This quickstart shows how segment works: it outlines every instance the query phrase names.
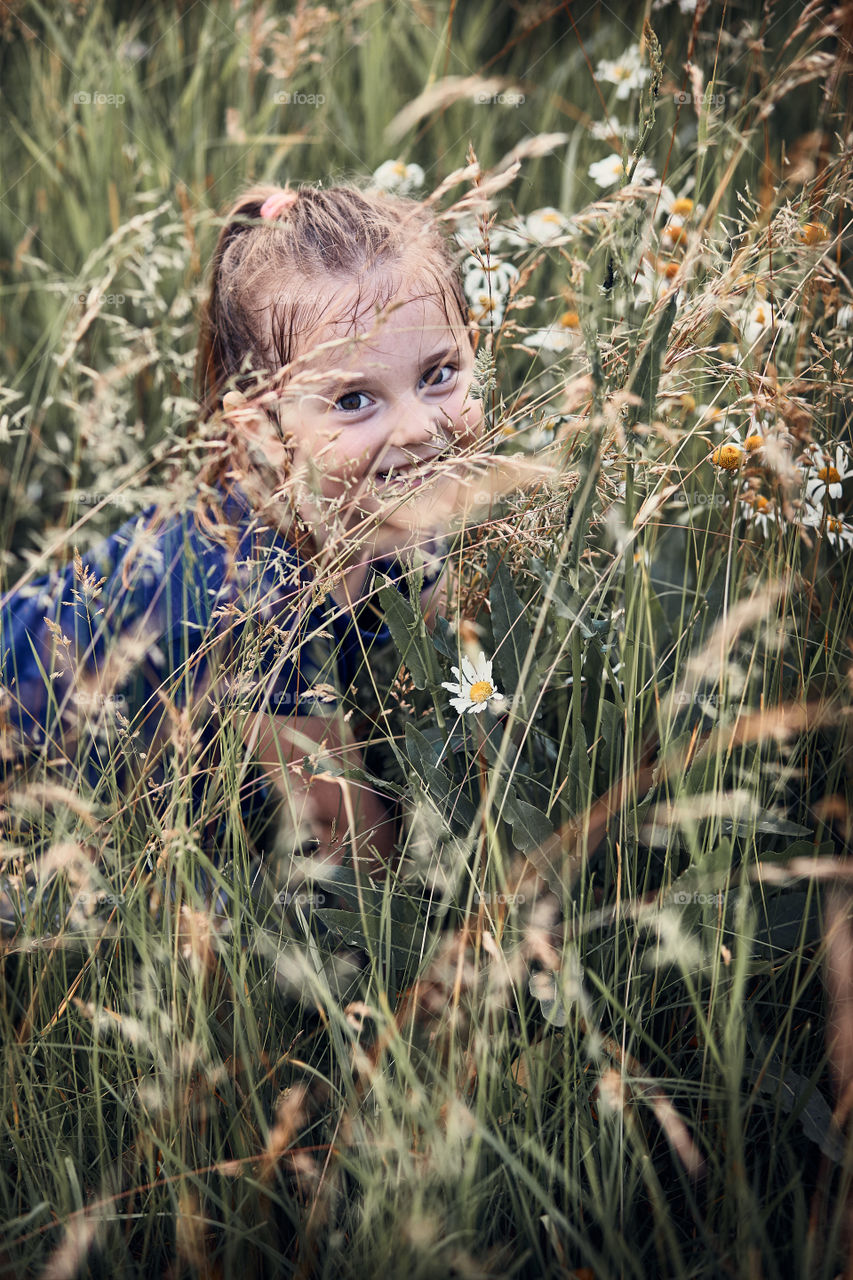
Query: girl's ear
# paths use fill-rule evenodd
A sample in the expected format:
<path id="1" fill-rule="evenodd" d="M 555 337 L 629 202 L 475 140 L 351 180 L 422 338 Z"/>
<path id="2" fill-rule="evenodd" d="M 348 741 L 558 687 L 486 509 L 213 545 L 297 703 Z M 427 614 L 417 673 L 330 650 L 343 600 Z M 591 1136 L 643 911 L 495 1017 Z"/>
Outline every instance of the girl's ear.
<path id="1" fill-rule="evenodd" d="M 255 436 L 260 431 L 269 430 L 271 423 L 268 413 L 258 404 L 238 391 L 232 390 L 225 393 L 222 402 L 222 414 L 225 421 L 237 430 L 240 435 Z"/>

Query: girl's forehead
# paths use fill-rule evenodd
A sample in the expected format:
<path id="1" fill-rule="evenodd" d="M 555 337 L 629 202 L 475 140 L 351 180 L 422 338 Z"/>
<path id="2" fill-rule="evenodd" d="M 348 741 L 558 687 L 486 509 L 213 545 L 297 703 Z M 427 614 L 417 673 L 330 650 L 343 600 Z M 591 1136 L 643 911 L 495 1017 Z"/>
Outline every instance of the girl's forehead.
<path id="1" fill-rule="evenodd" d="M 332 363 L 352 350 L 396 348 L 408 349 L 414 354 L 428 346 L 432 348 L 443 340 L 452 346 L 467 343 L 467 334 L 448 283 L 443 287 L 439 277 L 385 272 L 373 272 L 363 278 L 314 282 L 311 296 L 307 300 L 312 319 L 298 336 L 298 362 L 309 361 L 314 366 Z"/>

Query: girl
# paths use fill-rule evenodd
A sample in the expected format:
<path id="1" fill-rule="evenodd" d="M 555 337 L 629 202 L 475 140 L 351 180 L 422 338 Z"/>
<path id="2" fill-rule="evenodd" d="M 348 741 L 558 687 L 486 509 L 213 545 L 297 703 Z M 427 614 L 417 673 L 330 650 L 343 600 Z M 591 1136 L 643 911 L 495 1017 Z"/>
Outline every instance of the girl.
<path id="1" fill-rule="evenodd" d="M 389 577 L 404 590 L 406 560 L 427 548 L 438 510 L 452 507 L 456 482 L 451 459 L 482 430 L 481 406 L 469 398 L 474 343 L 453 254 L 427 210 L 415 202 L 341 186 L 283 190 L 260 185 L 245 192 L 230 209 L 214 252 L 196 362 L 201 423 L 214 423 L 219 440 L 201 440 L 210 457 L 199 479 L 193 505 L 170 515 L 153 508 L 130 520 L 101 546 L 50 577 L 22 585 L 0 602 L 0 673 L 5 705 L 5 758 L 66 759 L 84 747 L 84 765 L 93 781 L 118 736 L 124 786 L 173 787 L 167 742 L 187 764 L 195 801 L 214 811 L 229 806 L 236 783 L 244 817 L 270 781 L 305 808 L 321 858 L 339 858 L 344 849 L 369 870 L 387 868 L 393 851 L 393 820 L 376 792 L 327 774 L 294 784 L 288 767 L 324 746 L 347 771 L 362 767 L 361 747 L 349 725 L 352 690 L 391 637 L 369 597 L 375 583 Z M 226 737 L 239 733 L 241 774 L 227 785 L 217 761 Z M 424 595 L 434 594 L 440 562 L 424 578 Z"/>

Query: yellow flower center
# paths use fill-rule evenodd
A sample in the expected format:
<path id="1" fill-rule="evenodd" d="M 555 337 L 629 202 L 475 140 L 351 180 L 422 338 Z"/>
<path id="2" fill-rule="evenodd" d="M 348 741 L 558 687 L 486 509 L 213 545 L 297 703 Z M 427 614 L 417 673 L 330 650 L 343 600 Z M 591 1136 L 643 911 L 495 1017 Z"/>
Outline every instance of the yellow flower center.
<path id="1" fill-rule="evenodd" d="M 768 510 L 770 505 L 769 501 L 764 495 L 757 495 L 754 500 L 754 506 L 755 510 L 762 513 Z"/>
<path id="2" fill-rule="evenodd" d="M 663 273 L 666 278 L 671 279 L 677 275 L 680 267 L 679 263 L 672 261 L 668 261 L 663 268 Z"/>
<path id="3" fill-rule="evenodd" d="M 764 438 L 761 434 L 755 433 L 747 436 L 745 442 L 745 446 L 748 452 L 753 452 L 762 447 L 764 443 Z"/>
<path id="4" fill-rule="evenodd" d="M 612 67 L 612 74 L 615 81 L 625 80 L 630 78 L 633 73 L 631 67 L 617 64 Z"/>
<path id="5" fill-rule="evenodd" d="M 827 522 L 827 528 L 829 532 L 836 534 L 841 534 L 843 527 L 843 523 L 840 517 L 833 516 L 829 516 Z"/>
<path id="6" fill-rule="evenodd" d="M 818 471 L 818 477 L 827 485 L 835 484 L 840 482 L 840 475 L 836 468 L 830 465 Z"/>
<path id="7" fill-rule="evenodd" d="M 693 209 L 693 200 L 683 197 L 675 200 L 670 211 L 674 215 L 682 216 L 691 213 Z"/>
<path id="8" fill-rule="evenodd" d="M 753 314 L 754 321 L 759 324 L 763 325 L 767 323 L 765 311 L 763 307 L 759 303 L 756 307 Z"/>
<path id="9" fill-rule="evenodd" d="M 580 325 L 579 314 L 573 311 L 566 311 L 560 316 L 559 323 L 559 327 L 566 328 L 577 329 Z"/>
<path id="10" fill-rule="evenodd" d="M 820 242 L 828 237 L 829 233 L 827 229 L 822 223 L 815 222 L 805 223 L 800 233 L 801 238 L 804 243 L 808 245 L 812 245 Z"/>
<path id="11" fill-rule="evenodd" d="M 735 470 L 740 464 L 742 456 L 742 452 L 740 448 L 733 444 L 727 444 L 719 447 L 712 453 L 711 459 L 714 464 L 725 470 Z"/>
<path id="12" fill-rule="evenodd" d="M 393 167 L 393 171 L 396 176 L 402 177 L 406 177 L 407 165 L 401 161 L 397 161 Z"/>
<path id="13" fill-rule="evenodd" d="M 695 397 L 688 393 L 684 393 L 681 397 L 681 404 L 686 413 L 691 413 L 695 411 L 696 405 Z"/>
<path id="14" fill-rule="evenodd" d="M 470 689 L 470 700 L 475 703 L 485 702 L 494 692 L 492 684 L 486 680 L 483 680 L 473 683 Z"/>

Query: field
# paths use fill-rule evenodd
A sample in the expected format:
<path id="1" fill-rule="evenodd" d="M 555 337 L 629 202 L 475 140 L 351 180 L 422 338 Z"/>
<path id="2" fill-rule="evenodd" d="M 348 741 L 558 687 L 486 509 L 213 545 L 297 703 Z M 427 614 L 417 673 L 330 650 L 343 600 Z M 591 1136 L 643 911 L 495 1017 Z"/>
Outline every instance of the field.
<path id="1" fill-rule="evenodd" d="M 85 553 L 143 507 L 186 497 L 218 446 L 222 417 L 199 423 L 193 372 L 206 268 L 225 210 L 245 183 L 369 182 L 431 201 L 458 250 L 477 343 L 475 388 L 488 423 L 448 526 L 447 611 L 430 632 L 421 614 L 417 562 L 409 594 L 381 585 L 376 597 L 393 639 L 345 696 L 365 746 L 364 771 L 345 770 L 333 749 L 306 751 L 304 770 L 381 789 L 398 817 L 398 863 L 381 879 L 311 861 L 296 801 L 249 830 L 234 796 L 247 777 L 237 701 L 217 729 L 215 768 L 179 709 L 156 772 L 121 693 L 77 706 L 75 749 L 16 764 L 9 710 L 14 684 L 0 666 L 0 875 L 5 905 L 0 950 L 0 1276 L 545 1278 L 853 1278 L 853 719 L 853 289 L 853 5 L 781 2 L 605 4 L 343 0 L 339 3 L 19 1 L 0 6 L 5 122 L 0 137 L 0 589 L 35 580 L 79 557 L 75 591 L 98 610 Z M 245 651 L 230 688 L 251 672 Z"/>

